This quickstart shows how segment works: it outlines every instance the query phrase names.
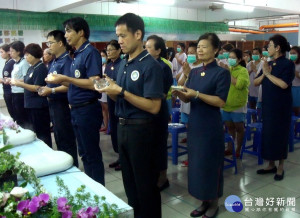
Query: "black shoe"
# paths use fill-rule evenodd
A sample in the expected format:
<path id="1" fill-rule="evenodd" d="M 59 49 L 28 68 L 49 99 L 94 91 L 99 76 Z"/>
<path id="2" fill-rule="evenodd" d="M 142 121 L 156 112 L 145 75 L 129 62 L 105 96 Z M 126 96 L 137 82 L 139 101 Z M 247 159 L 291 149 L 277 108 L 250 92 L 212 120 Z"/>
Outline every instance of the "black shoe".
<path id="1" fill-rule="evenodd" d="M 122 169 L 120 164 L 119 164 L 115 167 L 115 171 L 121 171 L 121 169 Z"/>
<path id="2" fill-rule="evenodd" d="M 274 179 L 275 181 L 279 181 L 283 180 L 284 176 L 284 172 L 283 170 L 282 175 L 275 174 Z"/>
<path id="3" fill-rule="evenodd" d="M 257 174 L 263 174 L 276 173 L 277 171 L 277 167 L 275 166 L 274 168 L 267 170 L 263 169 L 257 170 Z"/>
<path id="4" fill-rule="evenodd" d="M 161 186 L 159 187 L 160 193 L 162 191 L 170 186 L 168 178 L 165 183 Z"/>
<path id="5" fill-rule="evenodd" d="M 109 168 L 114 168 L 120 164 L 120 162 L 118 160 L 114 162 L 110 164 L 109 163 Z"/>
<path id="6" fill-rule="evenodd" d="M 201 203 L 205 205 L 202 206 L 202 205 L 199 207 L 203 207 L 203 210 L 200 210 L 196 209 L 190 213 L 190 216 L 193 217 L 199 217 L 205 214 L 205 213 L 209 207 L 209 204 L 210 203 L 206 202 Z"/>
<path id="7" fill-rule="evenodd" d="M 213 215 L 214 216 L 208 216 L 204 214 L 202 217 L 203 218 L 215 218 L 217 216 L 219 209 L 219 207 L 218 207 Z"/>

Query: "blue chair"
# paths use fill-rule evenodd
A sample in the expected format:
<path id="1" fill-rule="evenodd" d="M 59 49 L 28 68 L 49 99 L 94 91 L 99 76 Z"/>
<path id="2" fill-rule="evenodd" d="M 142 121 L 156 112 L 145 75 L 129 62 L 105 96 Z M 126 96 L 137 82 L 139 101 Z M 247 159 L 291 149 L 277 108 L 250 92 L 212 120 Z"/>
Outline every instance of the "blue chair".
<path id="1" fill-rule="evenodd" d="M 181 100 L 177 99 L 176 98 L 174 108 L 180 108 L 180 101 Z"/>
<path id="2" fill-rule="evenodd" d="M 245 135 L 240 158 L 241 159 L 243 158 L 243 154 L 245 153 L 259 157 L 258 158 L 258 163 L 259 165 L 263 164 L 263 160 L 261 156 L 261 141 L 262 127 L 262 123 L 251 123 L 247 125 L 246 129 L 246 133 Z M 251 145 L 246 146 L 246 138 L 248 135 L 248 134 L 252 132 L 254 133 L 253 144 Z"/>
<path id="3" fill-rule="evenodd" d="M 172 137 L 172 145 L 168 146 L 168 148 L 172 148 L 172 152 L 168 152 L 168 156 L 171 156 L 172 158 L 172 163 L 175 165 L 179 164 L 178 163 L 178 157 L 182 155 L 187 154 L 187 147 L 178 144 L 178 134 L 186 132 L 186 128 L 185 125 L 178 123 L 172 123 L 168 125 L 168 132 L 171 133 Z M 178 153 L 178 148 L 180 148 L 184 150 L 185 151 L 179 152 Z"/>
<path id="4" fill-rule="evenodd" d="M 179 123 L 180 117 L 180 108 L 172 108 L 172 123 Z"/>
<path id="5" fill-rule="evenodd" d="M 234 167 L 235 169 L 235 174 L 237 174 L 237 165 L 235 149 L 234 141 L 232 137 L 232 136 L 227 133 L 225 133 L 225 143 L 231 142 L 232 144 L 232 160 L 225 157 L 224 156 L 224 161 L 230 164 L 225 165 L 224 163 L 224 168 L 223 168 L 224 170 L 229 168 Z"/>

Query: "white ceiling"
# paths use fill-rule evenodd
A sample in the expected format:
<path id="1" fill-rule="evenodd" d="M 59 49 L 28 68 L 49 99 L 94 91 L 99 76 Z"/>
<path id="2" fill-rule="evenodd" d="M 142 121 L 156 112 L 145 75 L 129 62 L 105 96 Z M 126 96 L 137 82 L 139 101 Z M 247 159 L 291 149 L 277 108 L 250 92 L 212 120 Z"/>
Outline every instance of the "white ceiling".
<path id="1" fill-rule="evenodd" d="M 183 19 L 187 17 L 188 20 L 194 19 L 200 21 L 226 21 L 268 17 L 288 15 L 300 14 L 300 0 L 175 0 L 175 4 L 172 6 L 159 6 L 157 3 L 155 6 L 149 6 L 145 5 L 144 0 L 0 0 L 0 8 L 4 8 L 30 11 L 51 12 L 65 12 L 90 13 L 103 14 L 103 4 L 109 5 L 105 9 L 105 14 L 114 15 L 121 15 L 125 10 L 116 10 L 116 8 L 127 8 L 127 12 L 130 8 L 141 7 L 149 7 L 149 10 L 152 8 L 154 11 L 148 11 L 145 16 L 152 13 L 156 16 L 164 18 Z M 209 9 L 209 6 L 216 5 L 216 2 L 221 3 L 236 3 L 255 6 L 254 12 L 250 13 L 228 11 L 224 9 L 215 10 L 213 11 Z M 170 16 L 161 16 L 156 13 L 158 7 L 162 7 L 165 10 L 159 10 L 159 12 L 165 13 L 164 11 L 172 11 L 177 10 L 179 14 L 174 17 L 170 12 Z M 191 17 L 189 13 L 196 13 L 197 15 Z M 116 1 L 122 1 L 118 5 Z M 165 0 L 161 0 L 162 3 Z M 219 7 L 223 7 L 220 4 Z"/>

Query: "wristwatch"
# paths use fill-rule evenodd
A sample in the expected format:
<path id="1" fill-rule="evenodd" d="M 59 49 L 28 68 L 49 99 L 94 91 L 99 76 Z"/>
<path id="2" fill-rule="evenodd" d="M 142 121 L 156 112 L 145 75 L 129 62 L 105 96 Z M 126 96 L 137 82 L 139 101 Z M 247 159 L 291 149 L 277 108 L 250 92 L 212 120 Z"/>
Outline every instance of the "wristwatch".
<path id="1" fill-rule="evenodd" d="M 57 92 L 55 92 L 55 88 L 52 88 L 51 90 L 53 95 L 54 94 Z"/>
<path id="2" fill-rule="evenodd" d="M 124 98 L 124 94 L 125 90 L 123 87 L 121 91 L 118 95 L 118 97 L 123 98 Z"/>

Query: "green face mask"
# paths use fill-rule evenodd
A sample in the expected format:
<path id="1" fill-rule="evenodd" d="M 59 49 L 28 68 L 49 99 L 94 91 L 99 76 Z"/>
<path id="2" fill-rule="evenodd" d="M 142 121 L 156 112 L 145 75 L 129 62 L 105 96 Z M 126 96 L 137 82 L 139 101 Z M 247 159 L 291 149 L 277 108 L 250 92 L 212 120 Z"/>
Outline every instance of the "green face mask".
<path id="1" fill-rule="evenodd" d="M 181 52 L 183 50 L 181 48 L 177 48 L 177 52 Z"/>
<path id="2" fill-rule="evenodd" d="M 190 64 L 192 64 L 196 62 L 196 55 L 191 54 L 187 56 L 187 62 Z"/>
<path id="3" fill-rule="evenodd" d="M 223 52 L 224 58 L 227 59 L 229 58 L 229 52 Z"/>
<path id="4" fill-rule="evenodd" d="M 219 54 L 217 58 L 221 60 L 221 59 L 225 59 L 224 55 L 223 54 Z"/>
<path id="5" fill-rule="evenodd" d="M 259 55 L 252 55 L 252 59 L 256 61 L 259 60 Z"/>
<path id="6" fill-rule="evenodd" d="M 296 54 L 290 54 L 290 60 L 295 61 L 298 59 L 298 55 Z"/>
<path id="7" fill-rule="evenodd" d="M 263 56 L 268 57 L 269 55 L 268 51 L 264 51 L 262 52 Z"/>
<path id="8" fill-rule="evenodd" d="M 237 60 L 232 58 L 228 58 L 228 62 L 229 66 L 233 67 L 234 66 L 237 64 Z"/>

